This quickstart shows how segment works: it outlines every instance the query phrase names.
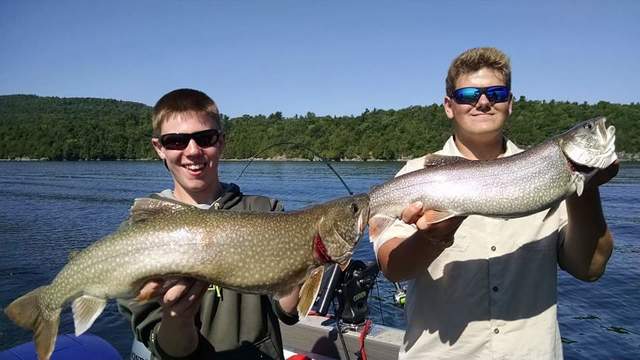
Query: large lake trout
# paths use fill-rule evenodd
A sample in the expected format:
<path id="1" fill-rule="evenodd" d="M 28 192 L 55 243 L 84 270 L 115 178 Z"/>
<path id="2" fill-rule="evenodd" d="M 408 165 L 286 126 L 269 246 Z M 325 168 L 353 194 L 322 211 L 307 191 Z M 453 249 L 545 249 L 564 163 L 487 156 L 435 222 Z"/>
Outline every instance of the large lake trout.
<path id="1" fill-rule="evenodd" d="M 297 211 L 284 213 L 264 212 L 209 211 L 148 198 L 136 200 L 132 208 L 129 223 L 75 255 L 49 285 L 38 288 L 12 302 L 5 310 L 9 318 L 22 327 L 33 330 L 39 360 L 49 359 L 54 347 L 62 308 L 71 301 L 76 335 L 80 335 L 88 329 L 103 310 L 108 298 L 129 298 L 135 296 L 143 283 L 149 280 L 170 276 L 185 276 L 198 278 L 223 287 L 251 293 L 285 295 L 307 278 L 302 288 L 298 310 L 301 316 L 306 315 L 314 300 L 321 280 L 323 262 L 333 262 L 344 264 L 349 261 L 354 247 L 364 231 L 368 217 L 368 195 L 356 195 L 335 200 Z"/>
<path id="2" fill-rule="evenodd" d="M 569 130 L 541 144 L 513 156 L 485 161 L 473 161 L 458 157 L 433 155 L 427 156 L 424 169 L 402 175 L 373 188 L 370 192 L 370 235 L 374 240 L 400 216 L 403 209 L 413 202 L 422 201 L 424 209 L 429 209 L 430 222 L 434 223 L 459 215 L 480 215 L 507 218 L 529 215 L 553 206 L 574 193 L 581 194 L 585 183 L 598 169 L 606 168 L 617 159 L 615 151 L 615 127 L 606 127 L 604 116 L 577 124 Z"/>

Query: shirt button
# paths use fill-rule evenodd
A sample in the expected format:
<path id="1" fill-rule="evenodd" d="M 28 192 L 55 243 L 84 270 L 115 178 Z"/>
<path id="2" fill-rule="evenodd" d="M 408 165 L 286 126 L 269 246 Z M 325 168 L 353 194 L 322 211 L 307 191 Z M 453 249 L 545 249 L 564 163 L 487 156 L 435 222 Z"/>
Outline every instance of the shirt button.
<path id="1" fill-rule="evenodd" d="M 496 251 L 496 246 L 491 246 L 491 250 L 494 251 Z"/>
<path id="2" fill-rule="evenodd" d="M 499 288 L 496 286 L 495 286 L 491 289 L 495 292 L 498 292 Z"/>
<path id="3" fill-rule="evenodd" d="M 498 334 L 499 333 L 499 329 L 497 328 L 495 328 L 494 331 L 495 334 Z"/>

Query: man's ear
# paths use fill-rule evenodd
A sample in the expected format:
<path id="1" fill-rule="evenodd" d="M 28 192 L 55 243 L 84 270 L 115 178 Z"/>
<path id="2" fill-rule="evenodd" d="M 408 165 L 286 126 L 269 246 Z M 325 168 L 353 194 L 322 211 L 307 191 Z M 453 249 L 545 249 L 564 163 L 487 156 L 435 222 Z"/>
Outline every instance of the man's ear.
<path id="1" fill-rule="evenodd" d="M 453 101 L 449 96 L 445 96 L 443 104 L 446 115 L 449 119 L 453 119 L 454 118 Z"/>
<path id="2" fill-rule="evenodd" d="M 160 143 L 159 139 L 155 138 L 152 138 L 151 141 L 154 148 L 154 149 L 160 158 L 160 159 L 165 160 L 165 155 L 163 150 L 163 146 Z"/>

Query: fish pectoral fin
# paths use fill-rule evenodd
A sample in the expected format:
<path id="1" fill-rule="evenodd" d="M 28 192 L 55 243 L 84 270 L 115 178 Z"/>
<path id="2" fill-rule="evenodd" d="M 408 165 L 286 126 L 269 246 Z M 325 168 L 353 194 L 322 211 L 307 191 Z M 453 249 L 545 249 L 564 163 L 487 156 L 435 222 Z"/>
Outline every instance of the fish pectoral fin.
<path id="1" fill-rule="evenodd" d="M 384 215 L 375 215 L 370 218 L 368 223 L 369 227 L 369 236 L 371 241 L 375 242 L 378 237 L 388 228 L 395 222 L 395 218 Z"/>
<path id="2" fill-rule="evenodd" d="M 429 224 L 437 223 L 448 219 L 453 217 L 457 215 L 457 214 L 451 211 L 443 210 L 435 210 L 431 209 L 424 212 L 423 217 L 427 222 Z"/>
<path id="3" fill-rule="evenodd" d="M 302 286 L 300 290 L 299 301 L 297 306 L 298 316 L 302 318 L 306 317 L 315 301 L 318 293 L 321 286 L 324 272 L 324 266 L 319 266 L 311 271 L 311 273 L 305 281 Z"/>
<path id="4" fill-rule="evenodd" d="M 107 303 L 106 299 L 96 297 L 88 295 L 84 295 L 75 299 L 72 304 L 72 309 L 76 336 L 79 336 L 89 329 L 96 319 L 103 311 Z"/>
<path id="5" fill-rule="evenodd" d="M 160 214 L 167 213 L 172 213 L 187 208 L 187 206 L 177 203 L 151 198 L 136 198 L 130 209 L 130 216 L 127 223 L 131 224 L 141 222 Z"/>
<path id="6" fill-rule="evenodd" d="M 584 175 L 578 172 L 574 172 L 573 175 L 573 181 L 576 187 L 576 192 L 577 196 L 581 196 L 584 190 L 584 184 L 586 179 Z"/>

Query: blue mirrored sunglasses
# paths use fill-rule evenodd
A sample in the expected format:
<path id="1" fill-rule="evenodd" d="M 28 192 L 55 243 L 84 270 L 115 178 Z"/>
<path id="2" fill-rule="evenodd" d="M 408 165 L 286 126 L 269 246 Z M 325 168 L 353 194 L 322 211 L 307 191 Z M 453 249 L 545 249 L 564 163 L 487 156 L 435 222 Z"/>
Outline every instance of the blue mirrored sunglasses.
<path id="1" fill-rule="evenodd" d="M 509 87 L 505 86 L 491 86 L 489 87 L 465 87 L 454 90 L 452 97 L 457 104 L 464 104 L 475 105 L 483 93 L 485 94 L 490 102 L 495 103 L 499 103 L 508 101 L 511 95 Z"/>

